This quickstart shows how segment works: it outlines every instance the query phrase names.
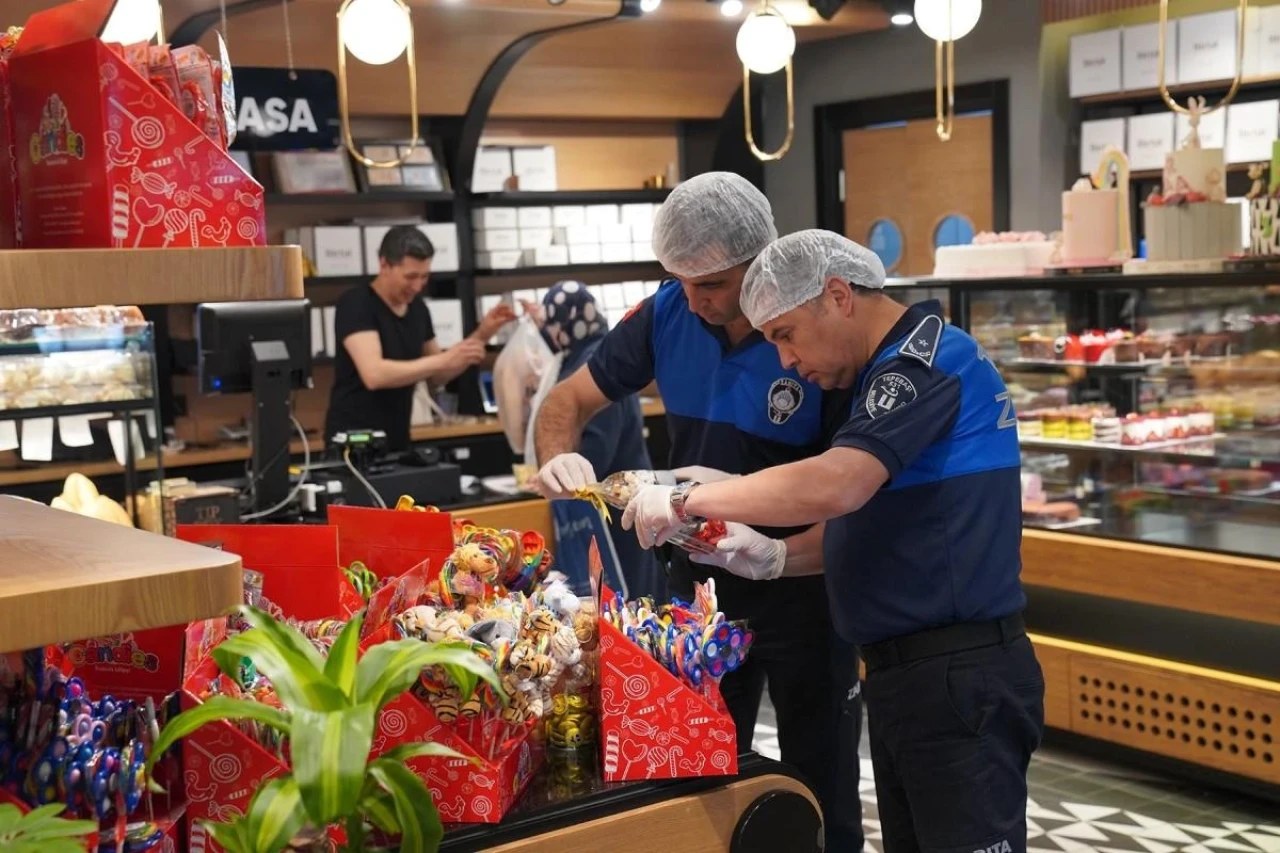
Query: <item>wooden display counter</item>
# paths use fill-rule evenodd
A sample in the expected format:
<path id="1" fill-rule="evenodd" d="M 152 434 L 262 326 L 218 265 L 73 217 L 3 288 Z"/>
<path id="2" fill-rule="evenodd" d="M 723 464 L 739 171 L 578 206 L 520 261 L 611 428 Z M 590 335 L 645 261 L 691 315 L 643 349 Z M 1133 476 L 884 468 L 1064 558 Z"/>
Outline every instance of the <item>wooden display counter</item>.
<path id="1" fill-rule="evenodd" d="M 16 651 L 74 639 L 180 624 L 214 616 L 242 600 L 241 562 L 235 555 L 124 527 L 11 497 L 0 497 L 0 651 Z"/>
<path id="2" fill-rule="evenodd" d="M 814 794 L 788 767 L 753 754 L 739 757 L 739 776 L 604 785 L 594 778 L 570 782 L 558 779 L 554 767 L 545 767 L 511 815 L 497 825 L 461 827 L 447 832 L 440 847 L 441 853 L 469 853 L 480 850 L 500 853 L 649 853 L 656 849 L 678 850 L 682 853 L 724 853 L 731 850 L 762 850 L 813 853 L 821 851 L 821 812 Z"/>
<path id="3" fill-rule="evenodd" d="M 52 308 L 120 304 L 147 305 L 274 299 L 303 298 L 303 260 L 299 246 L 269 246 L 242 248 L 78 249 L 0 251 L 0 308 Z"/>

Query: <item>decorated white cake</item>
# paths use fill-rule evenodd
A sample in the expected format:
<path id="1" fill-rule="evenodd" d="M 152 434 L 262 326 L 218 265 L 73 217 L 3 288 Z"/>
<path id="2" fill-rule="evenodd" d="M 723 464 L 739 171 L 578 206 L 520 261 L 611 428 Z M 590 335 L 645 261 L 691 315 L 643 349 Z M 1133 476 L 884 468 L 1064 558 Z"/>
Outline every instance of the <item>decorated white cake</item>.
<path id="1" fill-rule="evenodd" d="M 940 247 L 935 250 L 934 276 L 946 278 L 999 277 L 1040 275 L 1055 252 L 1056 244 L 1040 232 L 982 232 L 975 236 L 971 244 Z"/>
<path id="2" fill-rule="evenodd" d="M 1082 178 L 1062 196 L 1063 227 L 1060 263 L 1064 266 L 1103 266 L 1120 264 L 1132 257 L 1128 196 L 1129 192 L 1129 165 L 1125 154 L 1114 146 L 1108 146 L 1104 151 L 1098 167 L 1091 177 Z"/>
<path id="3" fill-rule="evenodd" d="M 1146 237 L 1148 262 L 1166 262 L 1219 260 L 1240 252 L 1242 246 L 1241 227 L 1241 211 L 1239 203 L 1226 201 L 1226 167 L 1223 149 L 1204 149 L 1200 147 L 1198 124 L 1204 108 L 1204 99 L 1192 98 L 1189 105 L 1190 132 L 1180 148 L 1166 156 L 1161 193 L 1151 193 L 1144 206 L 1144 232 Z"/>

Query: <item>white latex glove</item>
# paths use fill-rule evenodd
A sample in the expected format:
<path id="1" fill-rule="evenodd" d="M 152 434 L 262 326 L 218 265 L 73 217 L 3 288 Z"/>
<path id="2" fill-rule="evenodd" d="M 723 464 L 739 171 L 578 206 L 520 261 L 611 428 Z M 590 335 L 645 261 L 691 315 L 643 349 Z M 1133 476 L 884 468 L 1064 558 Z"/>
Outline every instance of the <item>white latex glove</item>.
<path id="1" fill-rule="evenodd" d="M 695 466 L 676 468 L 672 472 L 678 481 L 695 481 L 701 483 L 712 483 L 736 478 L 741 475 L 730 474 L 721 470 L 704 466 Z"/>
<path id="2" fill-rule="evenodd" d="M 572 498 L 575 492 L 597 482 L 597 477 L 591 464 L 586 458 L 577 453 L 564 453 L 554 457 L 542 467 L 534 478 L 531 485 L 548 500 L 567 499 Z"/>
<path id="3" fill-rule="evenodd" d="M 646 549 L 665 543 L 669 537 L 680 531 L 684 525 L 677 518 L 671 504 L 672 487 L 659 485 L 649 485 L 641 488 L 628 504 L 621 519 L 623 530 L 630 530 L 634 527 L 635 533 L 641 546 Z"/>
<path id="4" fill-rule="evenodd" d="M 734 575 L 753 580 L 771 580 L 780 577 L 786 562 L 787 550 L 785 542 L 767 537 L 746 525 L 729 521 L 726 525 L 727 535 L 719 540 L 716 552 L 711 554 L 691 552 L 690 559 L 694 562 L 719 567 Z"/>

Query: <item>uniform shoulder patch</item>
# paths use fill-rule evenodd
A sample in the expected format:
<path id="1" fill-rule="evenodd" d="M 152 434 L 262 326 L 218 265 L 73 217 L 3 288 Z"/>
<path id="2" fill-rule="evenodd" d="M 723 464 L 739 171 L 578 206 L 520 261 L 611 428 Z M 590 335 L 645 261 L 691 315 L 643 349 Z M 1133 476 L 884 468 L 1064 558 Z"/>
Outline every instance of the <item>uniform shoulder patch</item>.
<path id="1" fill-rule="evenodd" d="M 931 368 L 944 330 L 945 324 L 941 317 L 931 314 L 923 319 L 906 338 L 897 351 L 900 356 L 914 358 Z"/>
<path id="2" fill-rule="evenodd" d="M 916 400 L 918 396 L 917 389 L 908 377 L 900 373 L 890 372 L 881 374 L 872 380 L 865 396 L 865 405 L 867 413 L 873 419 L 883 416 Z"/>

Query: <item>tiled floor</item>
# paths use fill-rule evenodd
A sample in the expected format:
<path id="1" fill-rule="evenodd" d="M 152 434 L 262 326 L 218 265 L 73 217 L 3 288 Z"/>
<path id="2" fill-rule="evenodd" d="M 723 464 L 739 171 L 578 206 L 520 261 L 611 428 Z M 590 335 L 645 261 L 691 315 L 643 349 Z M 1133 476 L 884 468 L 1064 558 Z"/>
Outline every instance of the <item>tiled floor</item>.
<path id="1" fill-rule="evenodd" d="M 1047 747 L 1036 753 L 1029 771 L 1028 853 L 1247 853 L 1280 853 L 1280 804 L 1259 801 L 1184 780 L 1153 775 L 1130 767 L 1110 764 Z M 867 837 L 867 853 L 881 853 L 874 784 L 864 725 L 861 752 L 861 793 Z M 775 715 L 766 698 L 757 724 L 753 746 L 764 756 L 779 758 Z"/>

